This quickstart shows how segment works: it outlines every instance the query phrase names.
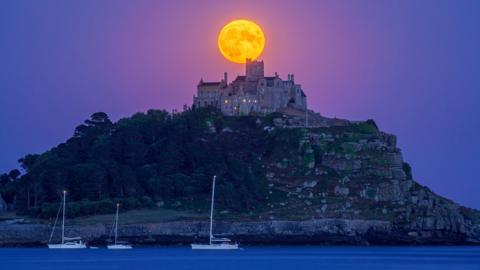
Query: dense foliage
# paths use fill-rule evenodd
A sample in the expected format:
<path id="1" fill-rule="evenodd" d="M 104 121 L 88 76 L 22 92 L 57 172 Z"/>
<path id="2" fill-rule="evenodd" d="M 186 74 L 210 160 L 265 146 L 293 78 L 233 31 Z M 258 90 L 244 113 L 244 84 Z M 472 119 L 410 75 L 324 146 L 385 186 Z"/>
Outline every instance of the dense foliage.
<path id="1" fill-rule="evenodd" d="M 254 116 L 248 116 L 232 119 L 213 109 L 196 109 L 172 115 L 162 110 L 150 110 L 146 113 L 138 113 L 129 118 L 124 118 L 113 124 L 104 112 L 95 113 L 87 120 L 76 128 L 72 137 L 65 142 L 44 153 L 37 155 L 27 155 L 19 161 L 25 172 L 22 176 L 17 169 L 1 176 L 0 183 L 0 193 L 7 203 L 15 203 L 18 210 L 39 217 L 50 217 L 56 214 L 62 191 L 66 189 L 68 193 L 70 215 L 76 216 L 112 212 L 116 201 L 121 201 L 125 208 L 149 207 L 159 202 L 172 207 L 191 205 L 200 208 L 208 205 L 213 174 L 218 176 L 217 199 L 221 205 L 231 210 L 241 211 L 253 209 L 257 203 L 265 198 L 265 181 L 261 173 L 261 156 L 268 152 L 269 145 L 263 129 L 258 127 Z"/>

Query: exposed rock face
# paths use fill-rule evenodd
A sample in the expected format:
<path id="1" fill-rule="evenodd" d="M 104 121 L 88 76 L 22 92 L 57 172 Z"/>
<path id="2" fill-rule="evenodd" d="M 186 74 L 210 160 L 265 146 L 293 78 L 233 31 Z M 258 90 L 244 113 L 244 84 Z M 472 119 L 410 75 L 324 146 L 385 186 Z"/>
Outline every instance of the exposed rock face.
<path id="1" fill-rule="evenodd" d="M 395 226 L 392 222 L 379 220 L 335 219 L 323 219 L 319 220 L 293 221 L 278 220 L 274 221 L 240 222 L 221 222 L 216 224 L 214 228 L 218 235 L 231 237 L 244 244 L 349 244 L 353 245 L 386 244 L 468 244 L 476 243 L 464 233 L 438 230 L 429 232 L 407 231 Z M 197 241 L 207 241 L 209 222 L 185 221 L 145 224 L 120 226 L 119 230 L 120 238 L 139 245 L 188 244 Z M 37 246 L 47 244 L 50 233 L 50 229 L 47 225 L 16 224 L 12 225 L 0 225 L 0 246 Z M 96 245 L 102 245 L 108 242 L 111 225 L 98 225 L 86 226 L 66 226 L 66 235 L 73 236 L 80 236 L 89 243 Z M 61 238 L 58 230 L 52 241 L 57 243 Z"/>
<path id="2" fill-rule="evenodd" d="M 478 211 L 460 206 L 431 192 L 428 188 L 421 186 L 412 179 L 409 165 L 404 163 L 401 150 L 396 146 L 396 136 L 379 131 L 372 122 L 350 122 L 343 120 L 323 118 L 317 114 L 317 123 L 324 123 L 314 128 L 303 129 L 303 134 L 299 141 L 298 160 L 303 159 L 308 149 L 314 149 L 315 165 L 290 162 L 286 167 L 275 167 L 265 164 L 268 174 L 275 176 L 267 178 L 276 188 L 287 192 L 288 199 L 287 203 L 289 212 L 301 212 L 304 219 L 308 217 L 315 219 L 334 218 L 373 220 L 384 220 L 390 224 L 388 235 L 397 239 L 390 242 L 403 242 L 412 237 L 421 243 L 453 242 L 480 243 L 480 216 Z M 280 206 L 270 212 L 278 218 L 303 218 L 295 215 L 287 215 Z M 309 202 L 308 208 L 299 202 L 307 197 Z M 317 182 L 316 186 L 304 184 Z M 300 125 L 301 121 L 290 121 Z"/>
<path id="3" fill-rule="evenodd" d="M 387 221 L 372 220 L 322 219 L 320 220 L 294 221 L 285 221 L 281 220 L 273 221 L 247 222 L 223 222 L 216 224 L 215 229 L 219 235 L 232 237 L 244 244 L 322 244 L 359 244 L 363 245 L 372 244 L 431 244 L 435 243 L 462 244 L 471 243 L 463 234 L 450 232 L 436 233 L 426 235 L 400 230 Z M 121 226 L 119 230 L 122 239 L 126 239 L 133 243 L 143 245 L 174 244 L 188 244 L 194 241 L 205 241 L 208 237 L 208 222 L 180 221 L 154 224 L 148 224 Z M 14 225 L 0 225 L 0 246 L 13 246 L 17 245 L 30 246 L 46 245 L 50 234 L 50 228 L 44 225 L 16 224 Z M 111 227 L 102 225 L 93 226 L 66 227 L 66 234 L 72 236 L 80 236 L 89 243 L 96 244 L 106 244 Z M 52 242 L 60 241 L 59 234 L 56 234 Z"/>

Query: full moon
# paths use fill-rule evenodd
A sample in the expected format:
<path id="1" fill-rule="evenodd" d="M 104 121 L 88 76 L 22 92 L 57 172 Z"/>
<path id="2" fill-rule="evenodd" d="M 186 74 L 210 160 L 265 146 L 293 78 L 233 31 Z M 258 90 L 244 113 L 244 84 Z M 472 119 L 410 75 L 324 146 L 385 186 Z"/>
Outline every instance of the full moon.
<path id="1" fill-rule="evenodd" d="M 263 32 L 257 24 L 248 20 L 235 20 L 224 26 L 220 32 L 218 38 L 218 44 L 221 54 L 230 61 L 237 63 L 246 63 L 246 59 L 254 60 L 259 57 L 263 50 L 265 45 L 265 37 Z"/>

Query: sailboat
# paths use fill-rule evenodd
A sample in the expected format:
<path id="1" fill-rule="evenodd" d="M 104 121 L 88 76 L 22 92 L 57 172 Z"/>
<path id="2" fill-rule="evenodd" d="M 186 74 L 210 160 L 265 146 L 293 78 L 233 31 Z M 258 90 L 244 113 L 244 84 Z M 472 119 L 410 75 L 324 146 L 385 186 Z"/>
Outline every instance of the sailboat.
<path id="1" fill-rule="evenodd" d="M 210 219 L 209 242 L 208 244 L 191 244 L 191 248 L 195 250 L 235 250 L 239 249 L 238 243 L 232 243 L 231 239 L 225 238 L 218 238 L 213 235 L 213 220 L 214 202 L 215 186 L 216 176 L 213 177 L 212 191 L 211 204 Z"/>
<path id="2" fill-rule="evenodd" d="M 48 247 L 51 249 L 81 249 L 86 248 L 86 246 L 83 242 L 80 237 L 65 237 L 65 215 L 66 197 L 66 193 L 67 193 L 64 189 L 63 194 L 63 202 L 61 206 L 62 210 L 63 210 L 62 221 L 62 238 L 61 243 L 57 244 L 50 244 L 55 228 L 58 218 L 58 213 L 50 236 Z"/>
<path id="3" fill-rule="evenodd" d="M 115 233 L 114 244 L 112 245 L 108 245 L 107 248 L 110 249 L 132 249 L 132 246 L 126 243 L 122 243 L 117 241 L 118 233 L 118 224 L 119 208 L 119 204 L 117 204 L 115 220 Z"/>

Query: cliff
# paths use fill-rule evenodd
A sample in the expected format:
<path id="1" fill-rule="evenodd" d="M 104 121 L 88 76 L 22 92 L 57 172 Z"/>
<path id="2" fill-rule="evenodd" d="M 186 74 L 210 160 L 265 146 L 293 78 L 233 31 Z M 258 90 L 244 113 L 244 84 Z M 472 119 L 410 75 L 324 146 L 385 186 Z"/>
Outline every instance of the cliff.
<path id="1" fill-rule="evenodd" d="M 225 171 L 224 179 L 238 166 L 244 178 L 238 178 L 239 173 L 232 173 L 230 177 L 242 182 L 220 187 L 215 230 L 219 235 L 228 235 L 242 243 L 335 244 L 480 244 L 480 213 L 476 210 L 463 207 L 434 193 L 414 180 L 410 165 L 404 162 L 401 151 L 397 146 L 395 136 L 380 131 L 372 120 L 360 122 L 326 118 L 309 111 L 309 127 L 305 128 L 304 114 L 293 112 L 265 116 L 225 117 L 214 111 L 205 111 L 200 115 L 196 115 L 196 122 L 201 128 L 195 136 L 196 143 L 188 146 L 194 152 L 193 146 L 202 148 L 206 155 L 235 156 L 245 162 L 245 166 L 236 164 L 225 168 L 217 167 L 218 171 Z M 181 217 L 160 222 L 152 220 L 126 220 L 120 231 L 122 237 L 139 244 L 163 244 L 186 243 L 207 237 L 207 218 L 197 217 Z M 45 243 L 49 235 L 49 226 L 46 221 L 31 221 L 30 224 L 0 224 L 0 245 L 31 245 Z M 202 195 L 198 198 L 187 192 L 174 197 L 151 196 L 157 206 L 175 211 L 191 211 L 197 213 L 207 213 L 210 176 L 208 177 Z M 81 236 L 93 243 L 104 243 L 111 230 L 110 223 L 99 222 L 92 224 L 67 226 L 68 234 Z M 249 193 L 260 191 L 246 203 Z M 222 192 L 229 195 L 222 198 Z"/>

